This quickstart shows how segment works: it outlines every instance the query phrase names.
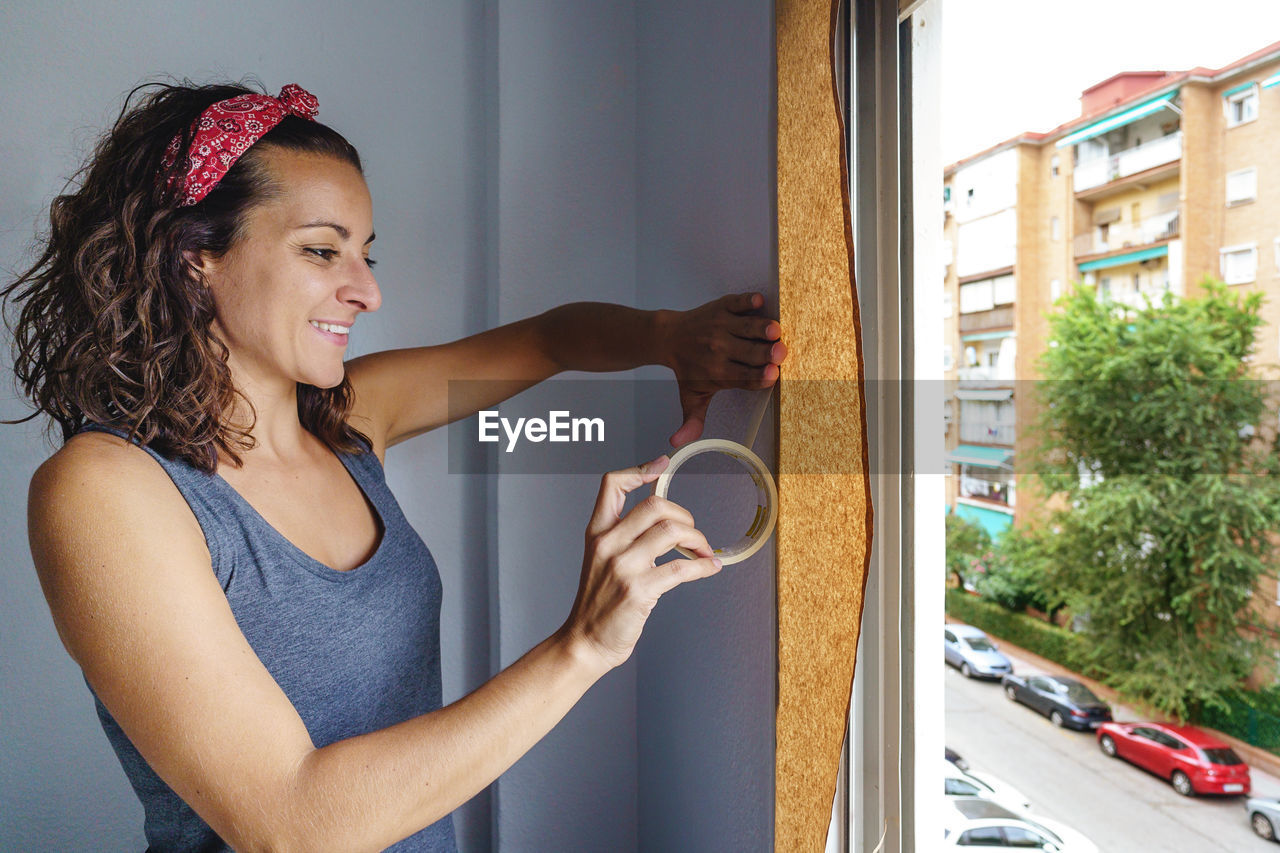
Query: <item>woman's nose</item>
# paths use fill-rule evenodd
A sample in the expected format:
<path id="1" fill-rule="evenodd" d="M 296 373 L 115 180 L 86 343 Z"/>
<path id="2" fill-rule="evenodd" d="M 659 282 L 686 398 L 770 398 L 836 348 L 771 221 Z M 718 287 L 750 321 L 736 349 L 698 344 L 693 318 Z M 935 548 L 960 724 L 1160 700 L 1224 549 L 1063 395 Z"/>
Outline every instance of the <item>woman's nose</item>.
<path id="1" fill-rule="evenodd" d="M 345 285 L 339 296 L 343 301 L 369 312 L 378 310 L 381 303 L 381 292 L 372 270 L 364 260 L 357 260 L 358 268 L 349 283 Z"/>

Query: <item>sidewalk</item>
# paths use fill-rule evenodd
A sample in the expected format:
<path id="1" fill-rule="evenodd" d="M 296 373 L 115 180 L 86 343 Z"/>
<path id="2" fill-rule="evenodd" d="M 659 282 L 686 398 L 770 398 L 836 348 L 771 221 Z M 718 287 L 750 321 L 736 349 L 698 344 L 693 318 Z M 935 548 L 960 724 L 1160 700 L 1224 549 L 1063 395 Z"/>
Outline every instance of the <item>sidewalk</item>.
<path id="1" fill-rule="evenodd" d="M 1116 719 L 1147 720 L 1162 722 L 1166 721 L 1162 715 L 1149 708 L 1136 704 L 1122 702 L 1115 690 L 1101 683 L 1074 672 L 1059 664 L 1013 644 L 998 636 L 987 634 L 1001 646 L 1000 651 L 1029 667 L 1033 673 L 1067 676 L 1077 679 L 1113 706 L 1113 715 Z M 1197 727 L 1228 743 L 1254 769 L 1263 771 L 1271 777 L 1276 794 L 1280 794 L 1280 756 L 1253 746 L 1229 735 L 1197 724 Z M 966 624 L 948 614 L 945 619 L 947 623 Z M 1026 670 L 1015 666 L 1015 671 L 1021 674 Z"/>

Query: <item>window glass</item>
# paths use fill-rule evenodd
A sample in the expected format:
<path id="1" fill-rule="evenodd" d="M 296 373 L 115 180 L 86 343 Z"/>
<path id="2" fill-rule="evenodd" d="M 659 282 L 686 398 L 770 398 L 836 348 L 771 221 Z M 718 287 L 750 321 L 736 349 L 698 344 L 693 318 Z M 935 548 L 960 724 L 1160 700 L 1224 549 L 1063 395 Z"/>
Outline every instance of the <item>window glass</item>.
<path id="1" fill-rule="evenodd" d="M 1244 763 L 1240 757 L 1230 748 L 1207 748 L 1202 751 L 1211 763 L 1219 765 L 1234 765 Z"/>
<path id="2" fill-rule="evenodd" d="M 947 778 L 945 781 L 945 794 L 966 796 L 979 795 L 981 792 L 977 786 L 964 780 L 953 778 Z"/>
<path id="3" fill-rule="evenodd" d="M 973 846 L 977 845 L 994 846 L 1004 846 L 1003 835 L 998 827 L 972 829 L 962 834 L 958 842 L 959 846 Z"/>
<path id="4" fill-rule="evenodd" d="M 1074 703 L 1083 705 L 1088 704 L 1102 704 L 1102 701 L 1095 694 L 1082 684 L 1071 684 L 1067 685 L 1066 694 Z"/>
<path id="5" fill-rule="evenodd" d="M 1047 840 L 1036 832 L 1020 826 L 1004 826 L 1007 847 L 1041 849 Z"/>
<path id="6" fill-rule="evenodd" d="M 975 651 L 993 651 L 995 647 L 988 639 L 980 637 L 971 637 L 966 640 L 967 644 Z"/>
<path id="7" fill-rule="evenodd" d="M 1258 91 L 1256 86 L 1248 90 L 1234 95 L 1227 99 L 1227 110 L 1228 126 L 1233 126 L 1254 120 L 1258 115 Z"/>
<path id="8" fill-rule="evenodd" d="M 948 642 L 955 643 L 956 641 L 956 637 L 951 631 L 947 630 L 945 633 L 945 637 Z"/>

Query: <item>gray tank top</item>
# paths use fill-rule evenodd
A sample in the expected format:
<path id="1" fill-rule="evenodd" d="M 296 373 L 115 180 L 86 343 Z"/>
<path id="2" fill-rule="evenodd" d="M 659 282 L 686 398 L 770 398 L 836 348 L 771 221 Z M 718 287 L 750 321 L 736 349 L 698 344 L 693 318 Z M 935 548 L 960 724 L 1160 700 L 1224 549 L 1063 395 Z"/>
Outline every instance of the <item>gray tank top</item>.
<path id="1" fill-rule="evenodd" d="M 374 555 L 351 571 L 336 571 L 307 555 L 266 522 L 225 480 L 144 447 L 163 467 L 186 500 L 204 532 L 214 570 L 238 624 L 252 648 L 295 707 L 316 747 L 380 729 L 442 707 L 439 629 L 442 583 L 429 550 L 408 522 L 386 484 L 383 468 L 374 452 L 338 456 L 378 513 L 382 534 Z M 149 851 L 226 851 L 231 849 L 149 766 L 95 694 L 96 709 L 105 732 L 143 806 Z M 452 821 L 449 816 L 387 849 L 393 851 L 457 851 Z M 94 424 L 84 427 L 126 437 L 123 431 Z"/>

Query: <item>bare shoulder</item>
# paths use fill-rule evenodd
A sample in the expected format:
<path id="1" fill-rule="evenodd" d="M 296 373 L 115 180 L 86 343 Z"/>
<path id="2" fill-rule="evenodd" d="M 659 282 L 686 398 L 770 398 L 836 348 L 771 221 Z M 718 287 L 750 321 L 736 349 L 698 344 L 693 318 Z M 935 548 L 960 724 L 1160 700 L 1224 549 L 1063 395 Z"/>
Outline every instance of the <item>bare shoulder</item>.
<path id="1" fill-rule="evenodd" d="M 90 432 L 76 435 L 35 470 L 28 493 L 28 530 L 33 562 L 65 643 L 72 638 L 66 634 L 67 619 L 81 609 L 72 605 L 87 590 L 115 580 L 125 571 L 137 572 L 137 564 L 128 557 L 163 550 L 182 564 L 209 571 L 210 559 L 200 525 L 164 469 L 143 450 L 110 433 Z M 74 641 L 67 648 L 78 659 Z"/>
<path id="2" fill-rule="evenodd" d="M 169 522 L 187 519 L 199 530 L 198 525 L 177 488 L 164 470 L 146 451 L 112 434 L 100 432 L 85 432 L 75 436 L 36 469 L 30 484 L 28 513 L 32 522 L 89 511 L 103 520 L 124 519 L 142 512 L 159 514 L 159 518 Z"/>

